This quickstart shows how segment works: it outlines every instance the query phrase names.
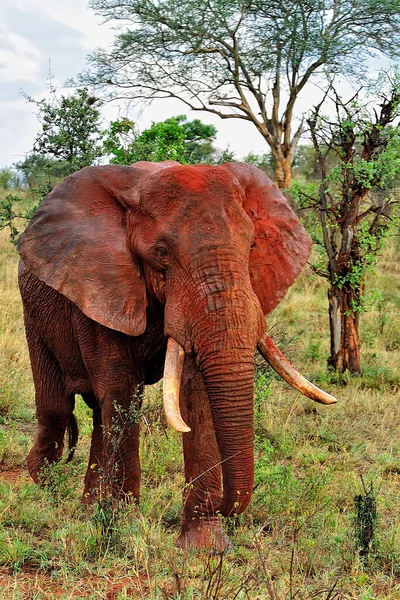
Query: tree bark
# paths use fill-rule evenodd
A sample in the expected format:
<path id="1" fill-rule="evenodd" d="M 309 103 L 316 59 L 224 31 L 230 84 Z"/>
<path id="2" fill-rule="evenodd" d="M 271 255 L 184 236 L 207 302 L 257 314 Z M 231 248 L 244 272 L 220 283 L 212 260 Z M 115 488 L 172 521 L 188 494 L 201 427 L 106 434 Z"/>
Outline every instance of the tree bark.
<path id="1" fill-rule="evenodd" d="M 291 171 L 292 163 L 292 156 L 286 157 L 280 155 L 274 156 L 276 183 L 280 189 L 284 189 L 289 188 L 292 182 L 292 169 Z"/>
<path id="2" fill-rule="evenodd" d="M 354 310 L 354 306 L 359 306 L 360 300 L 361 290 L 345 288 L 341 289 L 332 284 L 328 291 L 330 336 L 331 340 L 330 356 L 328 360 L 328 365 L 333 368 L 341 374 L 347 371 L 353 374 L 361 374 L 361 364 L 360 353 L 359 312 Z"/>

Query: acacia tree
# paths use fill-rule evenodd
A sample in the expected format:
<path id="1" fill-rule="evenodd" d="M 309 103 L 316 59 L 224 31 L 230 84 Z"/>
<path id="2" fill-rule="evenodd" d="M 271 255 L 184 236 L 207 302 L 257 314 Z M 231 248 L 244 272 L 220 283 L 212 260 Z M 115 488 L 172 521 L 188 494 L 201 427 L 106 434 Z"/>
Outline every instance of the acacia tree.
<path id="1" fill-rule="evenodd" d="M 334 103 L 335 117 L 327 117 L 322 114 L 322 102 L 317 106 L 308 122 L 320 172 L 320 186 L 293 186 L 303 207 L 311 207 L 317 211 L 321 228 L 321 237 L 315 240 L 324 250 L 322 258 L 313 268 L 316 273 L 328 279 L 329 283 L 328 293 L 331 346 L 328 364 L 340 373 L 347 370 L 352 373 L 361 373 L 360 350 L 360 314 L 364 307 L 366 273 L 375 262 L 378 253 L 393 221 L 393 212 L 398 202 L 391 197 L 390 184 L 400 172 L 400 127 L 394 124 L 400 115 L 400 81 L 397 76 L 390 84 L 390 88 L 386 94 L 382 77 L 377 84 L 379 90 L 373 103 L 361 103 L 360 90 L 349 102 L 343 102 L 333 87 L 329 91 Z"/>
<path id="2" fill-rule="evenodd" d="M 277 182 L 280 187 L 287 187 L 291 180 L 291 167 L 298 143 L 303 131 L 303 121 L 293 127 L 295 106 L 302 89 L 326 67 L 330 73 L 359 71 L 366 58 L 377 50 L 392 56 L 398 51 L 400 38 L 400 0 L 301 0 L 143 0 L 91 0 L 90 6 L 107 21 L 117 21 L 118 33 L 110 50 L 97 50 L 89 59 L 89 70 L 78 77 L 81 82 L 107 88 L 113 97 L 148 101 L 157 98 L 179 98 L 190 110 L 211 112 L 224 119 L 243 119 L 252 123 L 267 142 L 273 155 Z"/>

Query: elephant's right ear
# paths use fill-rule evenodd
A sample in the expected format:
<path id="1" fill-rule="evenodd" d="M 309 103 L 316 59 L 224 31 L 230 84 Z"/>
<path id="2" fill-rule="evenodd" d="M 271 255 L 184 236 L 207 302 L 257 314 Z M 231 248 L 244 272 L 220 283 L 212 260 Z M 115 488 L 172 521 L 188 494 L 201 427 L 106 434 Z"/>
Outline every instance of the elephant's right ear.
<path id="1" fill-rule="evenodd" d="M 259 169 L 251 165 L 242 163 L 228 163 L 221 166 L 235 175 L 244 192 L 243 208 L 251 219 L 255 229 L 254 246 L 250 254 L 249 267 L 251 282 L 254 290 L 266 315 L 270 313 L 283 298 L 309 257 L 311 250 L 311 240 L 285 198 L 275 184 Z"/>
<path id="2" fill-rule="evenodd" d="M 37 277 L 70 299 L 90 318 L 110 328 L 135 336 L 142 334 L 146 327 L 146 288 L 139 264 L 127 246 L 125 224 L 127 208 L 134 210 L 139 182 L 145 174 L 142 170 L 131 167 L 111 166 L 88 167 L 68 177 L 53 190 L 40 206 L 17 245 L 23 262 Z"/>

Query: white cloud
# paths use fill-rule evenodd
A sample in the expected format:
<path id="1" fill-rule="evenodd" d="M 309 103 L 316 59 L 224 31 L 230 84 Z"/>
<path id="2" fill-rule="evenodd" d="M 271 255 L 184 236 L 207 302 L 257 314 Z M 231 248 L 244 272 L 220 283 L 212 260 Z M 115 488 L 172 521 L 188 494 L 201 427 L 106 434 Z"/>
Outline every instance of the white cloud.
<path id="1" fill-rule="evenodd" d="M 18 34 L 6 30 L 5 26 L 0 26 L 0 77 L 3 82 L 14 81 L 35 81 L 39 73 L 39 66 L 40 54 L 33 44 L 27 39 Z"/>
<path id="2" fill-rule="evenodd" d="M 86 0 L 70 0 L 66 2 L 56 2 L 52 0 L 1 0 L 0 5 L 0 123 L 2 144 L 0 146 L 0 167 L 8 165 L 20 159 L 31 150 L 39 125 L 32 106 L 22 99 L 21 90 L 37 99 L 43 98 L 46 94 L 46 83 L 50 63 L 55 85 L 62 86 L 66 80 L 84 69 L 86 61 L 86 55 L 97 46 L 105 43 L 113 38 L 113 34 L 107 26 L 100 25 L 100 20 L 88 9 Z"/>

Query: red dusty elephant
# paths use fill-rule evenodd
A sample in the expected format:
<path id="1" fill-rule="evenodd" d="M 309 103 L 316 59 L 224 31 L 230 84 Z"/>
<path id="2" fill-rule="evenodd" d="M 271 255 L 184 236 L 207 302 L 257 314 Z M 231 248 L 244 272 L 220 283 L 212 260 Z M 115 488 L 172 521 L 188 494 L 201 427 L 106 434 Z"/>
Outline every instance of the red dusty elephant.
<path id="1" fill-rule="evenodd" d="M 168 422 L 183 434 L 186 483 L 181 533 L 176 544 L 180 547 L 210 547 L 222 551 L 229 543 L 218 518 L 240 513 L 249 505 L 253 487 L 253 396 L 254 354 L 256 347 L 281 376 L 306 395 L 328 405 L 336 400 L 312 385 L 293 368 L 265 334 L 265 317 L 280 301 L 310 255 L 311 241 L 281 193 L 258 168 L 237 162 L 218 166 L 182 166 L 171 161 L 157 164 L 139 163 L 132 166 L 99 166 L 83 168 L 60 183 L 38 209 L 18 244 L 21 257 L 19 276 L 36 396 L 38 432 L 28 458 L 28 470 L 36 482 L 44 463 L 61 459 L 65 430 L 69 428 L 75 439 L 74 396 L 80 393 L 93 412 L 93 431 L 89 462 L 84 485 L 84 498 L 91 500 L 99 486 L 99 468 L 106 472 L 113 466 L 112 488 L 115 495 L 140 499 L 139 424 L 123 417 L 133 408 L 138 409 L 143 385 L 154 383 L 164 375 L 164 405 Z M 110 433 L 119 421 L 124 432 L 115 444 Z"/>

